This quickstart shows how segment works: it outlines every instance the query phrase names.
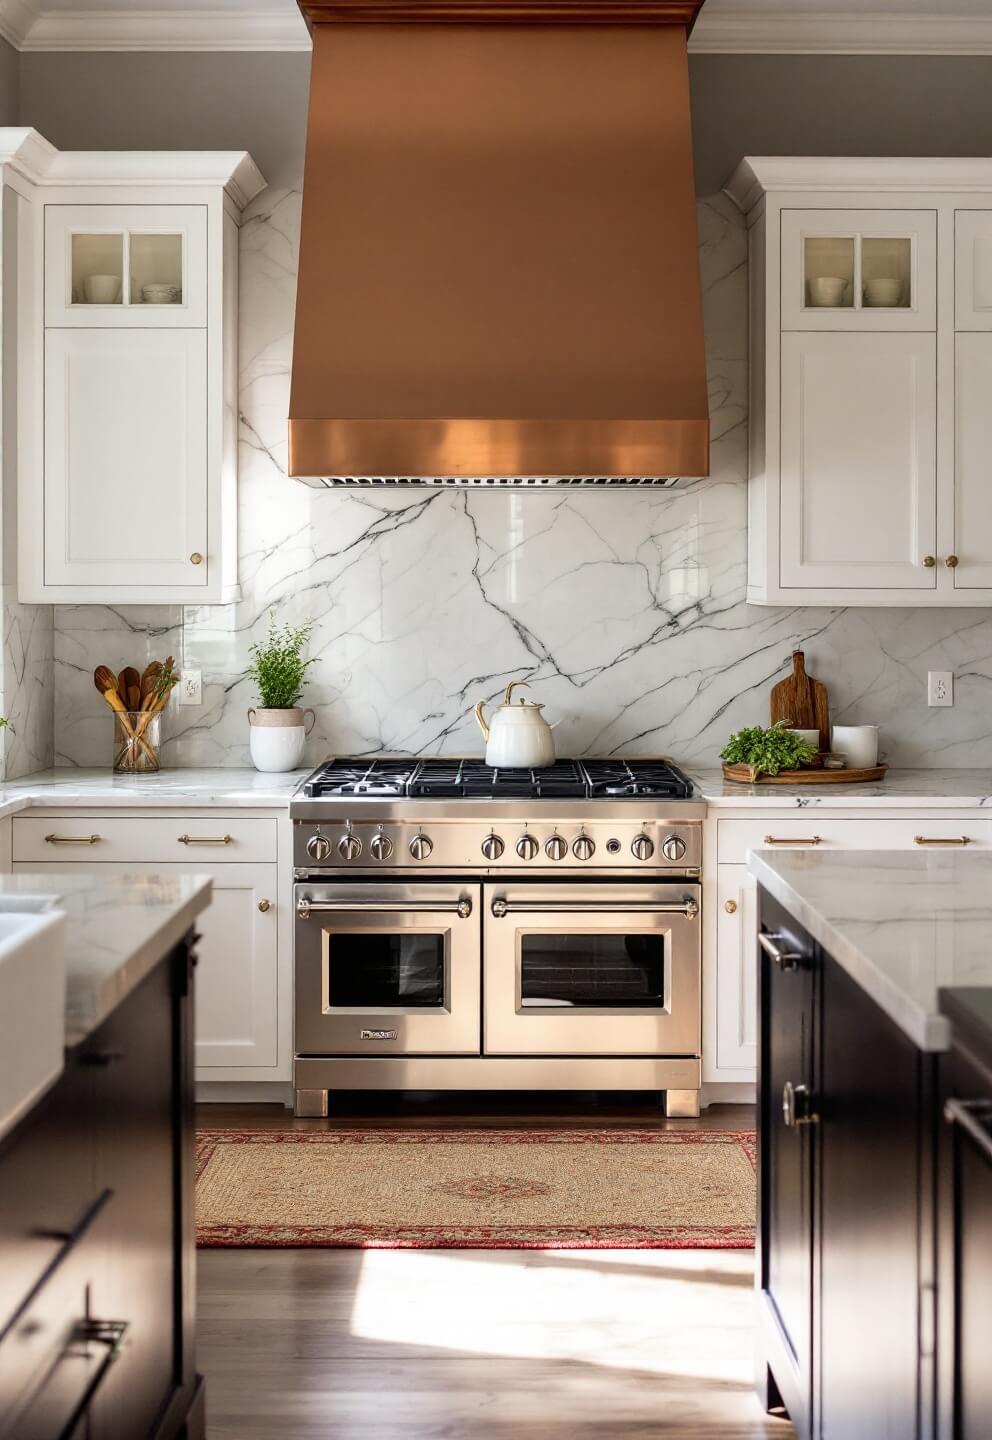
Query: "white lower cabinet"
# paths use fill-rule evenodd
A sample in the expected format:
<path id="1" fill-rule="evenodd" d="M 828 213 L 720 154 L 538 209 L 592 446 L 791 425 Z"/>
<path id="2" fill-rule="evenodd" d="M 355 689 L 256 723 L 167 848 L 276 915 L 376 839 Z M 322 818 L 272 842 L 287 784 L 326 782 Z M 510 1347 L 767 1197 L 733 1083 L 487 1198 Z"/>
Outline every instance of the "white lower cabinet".
<path id="1" fill-rule="evenodd" d="M 144 817 L 77 813 L 57 816 L 19 815 L 13 821 L 13 874 L 208 874 L 213 884 L 212 902 L 197 920 L 198 934 L 195 1008 L 197 1081 L 273 1081 L 287 1078 L 291 1063 L 285 978 L 279 963 L 290 964 L 290 946 L 283 941 L 285 891 L 280 889 L 275 820 L 217 813 L 209 817 Z M 82 835 L 99 835 L 99 842 L 85 846 L 86 860 L 34 858 L 41 851 L 75 844 Z M 223 833 L 228 839 L 221 853 L 232 852 L 231 861 L 208 852 L 215 837 L 219 847 Z M 174 852 L 188 850 L 190 839 L 206 848 L 178 862 Z M 124 850 L 126 841 L 134 858 L 125 861 L 108 857 Z M 234 858 L 239 851 L 253 853 L 255 864 Z M 102 844 L 108 853 L 106 861 L 92 855 Z"/>
<path id="2" fill-rule="evenodd" d="M 726 864 L 718 866 L 716 933 L 717 955 L 716 1027 L 716 1069 L 721 1070 L 754 1070 L 757 1060 L 757 971 L 756 910 L 757 884 L 745 865 Z"/>

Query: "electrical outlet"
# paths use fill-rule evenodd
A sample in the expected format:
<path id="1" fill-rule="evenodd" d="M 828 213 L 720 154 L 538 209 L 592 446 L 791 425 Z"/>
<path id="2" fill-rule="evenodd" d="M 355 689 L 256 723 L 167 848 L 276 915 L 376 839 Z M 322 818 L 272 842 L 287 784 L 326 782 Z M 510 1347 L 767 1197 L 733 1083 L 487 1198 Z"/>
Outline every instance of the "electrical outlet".
<path id="1" fill-rule="evenodd" d="M 179 704 L 184 705 L 202 705 L 201 671 L 197 670 L 182 670 L 179 687 Z"/>
<path id="2" fill-rule="evenodd" d="M 928 707 L 953 706 L 953 672 L 947 671 L 928 671 Z"/>

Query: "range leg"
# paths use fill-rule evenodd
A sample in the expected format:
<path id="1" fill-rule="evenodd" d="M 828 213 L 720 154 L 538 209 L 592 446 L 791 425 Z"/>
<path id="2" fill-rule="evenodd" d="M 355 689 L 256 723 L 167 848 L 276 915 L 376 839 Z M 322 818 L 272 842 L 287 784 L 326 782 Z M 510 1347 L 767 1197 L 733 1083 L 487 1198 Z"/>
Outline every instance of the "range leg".
<path id="1" fill-rule="evenodd" d="M 324 1089 L 296 1089 L 294 1093 L 294 1116 L 301 1118 L 325 1118 L 328 1114 L 328 1091 Z"/>
<path id="2" fill-rule="evenodd" d="M 670 1089 L 665 1092 L 665 1112 L 668 1117 L 677 1118 L 697 1118 L 700 1114 L 700 1093 L 698 1089 L 690 1090 L 676 1090 Z"/>

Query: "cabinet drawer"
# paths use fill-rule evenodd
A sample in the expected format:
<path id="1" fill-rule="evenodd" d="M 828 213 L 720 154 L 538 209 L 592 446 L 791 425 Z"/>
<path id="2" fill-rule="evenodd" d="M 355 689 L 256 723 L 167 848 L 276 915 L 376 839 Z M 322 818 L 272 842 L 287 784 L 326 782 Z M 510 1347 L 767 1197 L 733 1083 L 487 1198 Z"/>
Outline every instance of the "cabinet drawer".
<path id="1" fill-rule="evenodd" d="M 718 821 L 718 858 L 721 863 L 744 863 L 750 850 L 769 847 L 769 839 L 791 842 L 798 848 L 814 848 L 818 851 L 834 849 L 854 850 L 925 849 L 926 845 L 917 845 L 917 838 L 946 843 L 946 847 L 937 843 L 933 848 L 952 848 L 952 842 L 967 838 L 967 849 L 991 847 L 992 827 L 988 819 L 953 819 L 928 815 L 894 819 L 834 820 L 812 811 L 806 811 L 801 816 L 771 819 L 724 820 Z M 815 847 L 807 843 L 816 839 Z"/>
<path id="2" fill-rule="evenodd" d="M 24 863 L 132 861 L 170 863 L 201 860 L 210 865 L 220 862 L 260 862 L 276 860 L 276 818 L 241 818 L 222 815 L 195 818 L 183 816 L 170 818 L 113 817 L 75 813 L 51 818 L 31 816 L 15 817 L 13 827 L 13 862 Z"/>

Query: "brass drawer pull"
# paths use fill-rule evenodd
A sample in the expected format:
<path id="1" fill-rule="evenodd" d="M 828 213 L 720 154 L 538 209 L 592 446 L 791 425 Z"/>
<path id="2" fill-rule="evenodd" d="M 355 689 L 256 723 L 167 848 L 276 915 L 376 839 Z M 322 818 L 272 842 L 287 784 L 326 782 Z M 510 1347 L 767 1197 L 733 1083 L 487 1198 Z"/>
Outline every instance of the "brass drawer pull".
<path id="1" fill-rule="evenodd" d="M 268 912 L 271 907 L 271 902 L 267 899 L 262 898 L 258 903 L 258 910 L 263 913 Z"/>
<path id="2" fill-rule="evenodd" d="M 936 564 L 936 558 L 932 555 L 925 555 L 921 562 L 924 568 L 934 568 Z"/>
<path id="3" fill-rule="evenodd" d="M 959 556 L 952 554 L 946 557 L 945 563 L 947 567 L 953 569 L 958 567 L 959 563 Z"/>
<path id="4" fill-rule="evenodd" d="M 71 845 L 75 844 L 92 845 L 101 841 L 102 837 L 98 834 L 92 834 L 88 836 L 63 836 L 53 833 L 44 836 L 45 843 L 55 845 Z"/>
<path id="5" fill-rule="evenodd" d="M 798 846 L 816 846 L 822 843 L 822 837 L 815 835 L 808 837 L 778 837 L 770 835 L 765 835 L 763 843 L 767 845 Z"/>
<path id="6" fill-rule="evenodd" d="M 929 837 L 917 834 L 914 838 L 914 844 L 918 846 L 930 845 L 935 846 L 965 846 L 972 843 L 971 837 L 966 836 L 954 837 Z"/>
<path id="7" fill-rule="evenodd" d="M 178 842 L 187 845 L 228 845 L 233 843 L 233 837 L 228 834 L 221 836 L 212 836 L 199 837 L 183 834 L 178 837 Z"/>
<path id="8" fill-rule="evenodd" d="M 732 914 L 736 913 L 738 907 L 737 902 L 729 898 L 725 903 L 725 913 Z"/>

